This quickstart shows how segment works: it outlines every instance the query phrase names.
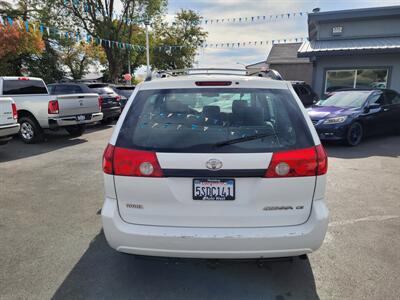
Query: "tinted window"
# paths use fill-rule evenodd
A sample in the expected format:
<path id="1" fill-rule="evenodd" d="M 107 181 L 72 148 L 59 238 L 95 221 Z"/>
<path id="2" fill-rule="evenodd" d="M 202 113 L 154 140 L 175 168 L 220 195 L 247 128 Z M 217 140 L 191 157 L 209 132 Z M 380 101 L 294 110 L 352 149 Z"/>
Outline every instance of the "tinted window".
<path id="1" fill-rule="evenodd" d="M 189 89 L 155 90 L 142 91 L 137 94 L 122 125 L 116 146 L 134 149 L 149 150 L 163 152 L 244 152 L 272 152 L 280 150 L 303 148 L 313 145 L 308 128 L 301 112 L 290 92 L 286 90 L 264 89 L 234 89 L 218 88 L 216 89 Z M 218 147 L 214 144 L 226 141 L 258 134 L 268 134 L 265 138 Z"/>
<path id="2" fill-rule="evenodd" d="M 134 90 L 134 88 L 127 89 L 118 87 L 118 88 L 116 87 L 112 89 L 116 92 L 116 93 L 125 97 L 128 98 L 130 97 Z"/>
<path id="3" fill-rule="evenodd" d="M 31 94 L 46 94 L 48 93 L 45 85 L 43 81 L 39 80 L 4 80 L 3 83 L 3 95 L 8 95 Z"/>
<path id="4" fill-rule="evenodd" d="M 369 91 L 345 91 L 341 92 L 337 92 L 318 105 L 323 106 L 327 106 L 348 107 L 362 107 L 367 99 L 371 92 Z"/>
<path id="5" fill-rule="evenodd" d="M 80 86 L 76 85 L 57 85 L 55 88 L 55 93 L 59 95 L 62 94 L 71 94 L 82 93 L 82 90 Z"/>
<path id="6" fill-rule="evenodd" d="M 304 95 L 309 95 L 310 93 L 305 87 L 301 86 L 294 86 L 294 88 L 296 92 L 299 96 Z"/>
<path id="7" fill-rule="evenodd" d="M 113 94 L 115 93 L 112 88 L 111 88 L 107 86 L 89 86 L 89 87 L 92 91 L 93 92 L 100 94 Z"/>
<path id="8" fill-rule="evenodd" d="M 393 91 L 387 91 L 386 94 L 386 103 L 389 104 L 400 104 L 400 95 L 397 93 Z"/>
<path id="9" fill-rule="evenodd" d="M 53 85 L 49 85 L 47 86 L 49 94 L 54 94 L 54 92 L 55 86 Z"/>

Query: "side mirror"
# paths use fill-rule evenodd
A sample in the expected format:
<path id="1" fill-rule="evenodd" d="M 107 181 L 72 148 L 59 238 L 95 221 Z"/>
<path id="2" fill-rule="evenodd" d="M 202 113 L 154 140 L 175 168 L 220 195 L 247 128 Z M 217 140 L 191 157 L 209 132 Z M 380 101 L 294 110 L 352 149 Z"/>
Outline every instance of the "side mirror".
<path id="1" fill-rule="evenodd" d="M 377 103 L 373 103 L 369 105 L 369 109 L 372 110 L 381 108 L 381 105 Z"/>
<path id="2" fill-rule="evenodd" d="M 370 104 L 364 108 L 364 112 L 367 113 L 368 113 L 372 110 L 376 110 L 380 108 L 381 107 L 380 104 L 376 103 L 371 103 L 373 104 Z"/>

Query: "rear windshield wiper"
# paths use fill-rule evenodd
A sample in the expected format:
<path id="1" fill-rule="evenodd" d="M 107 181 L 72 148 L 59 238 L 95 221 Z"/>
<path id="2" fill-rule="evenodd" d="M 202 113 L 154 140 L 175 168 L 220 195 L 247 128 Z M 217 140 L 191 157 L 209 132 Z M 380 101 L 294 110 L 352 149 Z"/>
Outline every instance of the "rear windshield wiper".
<path id="1" fill-rule="evenodd" d="M 274 133 L 270 133 L 258 134 L 247 136 L 239 138 L 228 140 L 216 143 L 214 146 L 216 147 L 220 147 L 233 144 L 240 143 L 248 141 L 260 139 L 271 136 L 276 136 L 276 135 L 275 131 Z"/>

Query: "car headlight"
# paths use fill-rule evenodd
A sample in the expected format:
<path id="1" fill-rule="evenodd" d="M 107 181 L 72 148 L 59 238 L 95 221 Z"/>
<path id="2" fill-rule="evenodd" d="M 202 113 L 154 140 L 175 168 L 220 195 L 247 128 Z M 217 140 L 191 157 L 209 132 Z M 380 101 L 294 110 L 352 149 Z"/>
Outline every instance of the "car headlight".
<path id="1" fill-rule="evenodd" d="M 347 116 L 340 116 L 342 117 L 329 118 L 324 121 L 323 124 L 334 124 L 343 123 L 347 118 Z"/>

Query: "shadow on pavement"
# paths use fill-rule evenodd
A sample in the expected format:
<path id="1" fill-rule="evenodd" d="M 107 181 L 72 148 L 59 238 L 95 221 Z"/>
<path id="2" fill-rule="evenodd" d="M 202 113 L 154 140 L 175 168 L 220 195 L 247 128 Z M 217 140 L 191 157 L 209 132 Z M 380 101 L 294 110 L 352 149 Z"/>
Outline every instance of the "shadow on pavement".
<path id="1" fill-rule="evenodd" d="M 34 156 L 53 151 L 63 148 L 76 145 L 87 142 L 85 135 L 78 138 L 72 138 L 64 129 L 60 129 L 57 131 L 45 131 L 45 139 L 42 143 L 28 145 L 24 143 L 16 136 L 7 144 L 3 146 L 0 146 L 0 162 L 11 161 L 28 157 Z M 115 120 L 111 123 L 106 125 L 99 123 L 87 126 L 86 129 L 85 134 L 109 129 L 115 125 Z"/>
<path id="2" fill-rule="evenodd" d="M 351 147 L 344 145 L 329 143 L 324 143 L 325 148 L 328 154 L 328 157 L 334 157 L 348 159 L 363 158 L 375 156 L 400 157 L 400 136 L 388 135 L 384 136 L 378 136 L 367 138 L 361 142 L 362 143 L 355 147 Z"/>
<path id="3" fill-rule="evenodd" d="M 272 299 L 276 300 L 293 299 L 319 299 L 316 291 L 314 277 L 309 261 L 296 258 L 292 261 L 267 261 L 261 268 L 256 262 L 224 261 L 211 268 L 209 261 L 201 260 L 147 259 L 119 253 L 109 247 L 102 231 L 94 239 L 87 250 L 60 286 L 52 299 Z"/>
<path id="4" fill-rule="evenodd" d="M 46 133 L 45 141 L 41 143 L 35 144 L 26 144 L 17 137 L 11 140 L 7 145 L 1 146 L 0 151 L 0 162 L 12 161 L 15 160 L 38 155 L 45 153 L 51 152 L 59 149 L 76 145 L 87 142 L 84 136 L 79 138 L 71 138 L 65 131 L 61 130 L 56 132 Z"/>
<path id="5" fill-rule="evenodd" d="M 86 126 L 86 133 L 94 132 L 104 130 L 111 128 L 115 125 L 117 121 L 115 120 L 108 124 L 104 124 L 100 123 L 90 124 Z"/>

